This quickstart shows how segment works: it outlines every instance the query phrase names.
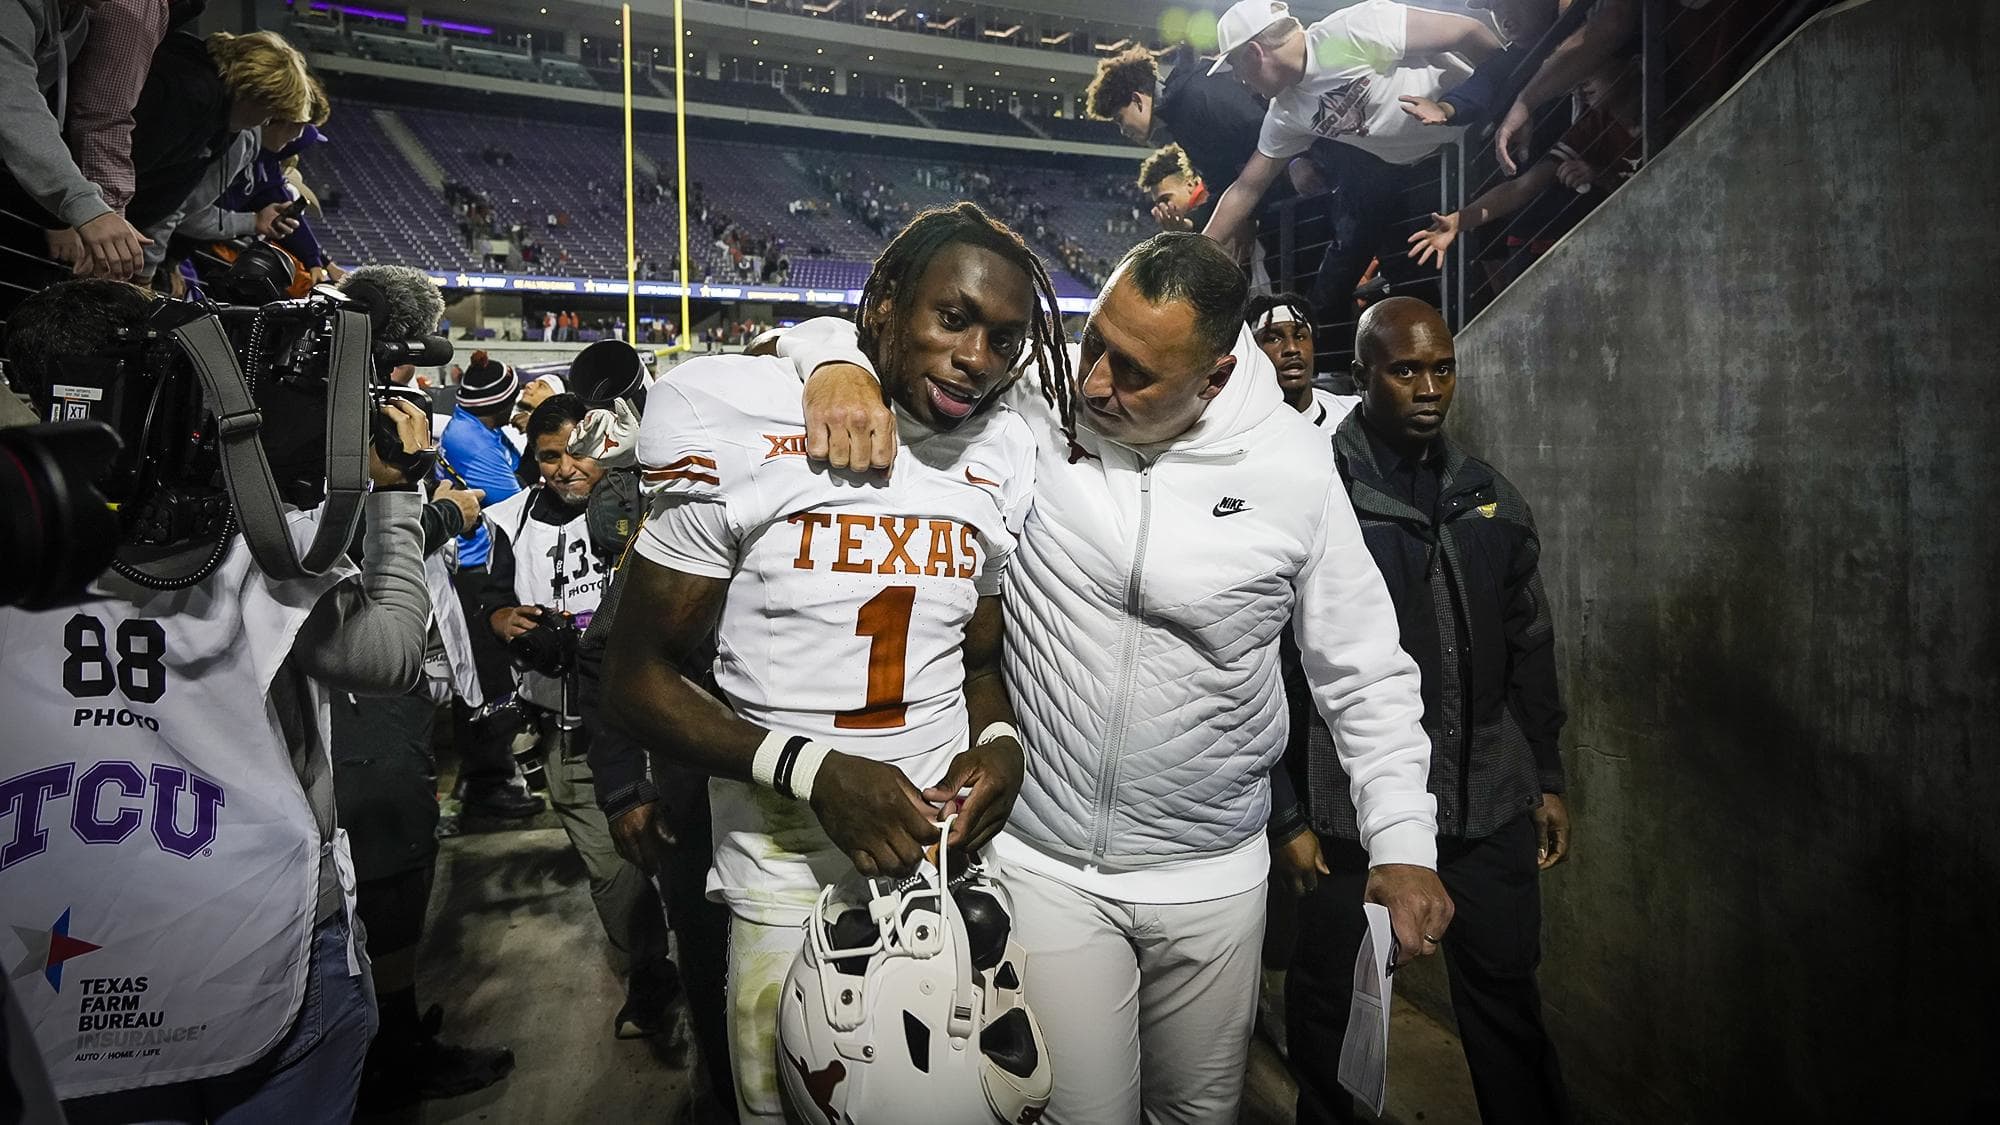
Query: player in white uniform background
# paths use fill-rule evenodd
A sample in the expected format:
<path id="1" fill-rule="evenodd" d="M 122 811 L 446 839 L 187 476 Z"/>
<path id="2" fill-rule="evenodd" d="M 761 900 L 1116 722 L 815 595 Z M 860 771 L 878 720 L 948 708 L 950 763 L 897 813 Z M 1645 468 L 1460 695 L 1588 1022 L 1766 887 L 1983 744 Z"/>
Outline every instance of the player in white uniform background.
<path id="1" fill-rule="evenodd" d="M 640 456 L 663 493 L 640 536 L 610 646 L 605 696 L 609 712 L 655 751 L 710 774 L 716 856 L 707 889 L 731 908 L 729 1033 L 740 1114 L 745 1121 L 781 1121 L 775 1023 L 779 990 L 822 885 L 912 872 L 935 837 L 939 806 L 966 792 L 951 847 L 979 848 L 1004 824 L 1022 780 L 1023 761 L 1001 672 L 1000 581 L 1033 484 L 1034 440 L 1021 419 L 997 401 L 1031 352 L 1048 388 L 1064 385 L 1059 315 L 1045 272 L 1017 236 L 969 204 L 918 216 L 884 251 L 862 295 L 861 341 L 880 365 L 904 444 L 886 487 L 808 463 L 798 380 L 789 363 L 763 356 L 686 362 L 649 392 Z M 720 704 L 692 684 L 711 634 Z"/>
<path id="2" fill-rule="evenodd" d="M 1278 385 L 1286 403 L 1308 419 L 1329 438 L 1359 401 L 1359 396 L 1339 394 L 1314 386 L 1315 344 L 1310 306 L 1305 298 L 1293 293 L 1273 293 L 1254 296 L 1246 306 L 1245 319 L 1254 339 L 1276 368 Z M 1337 377 L 1347 379 L 1345 371 Z"/>
<path id="3" fill-rule="evenodd" d="M 569 453 L 571 433 L 587 412 L 581 398 L 565 393 L 546 396 L 529 416 L 525 429 L 528 451 L 542 477 L 539 483 L 486 510 L 493 546 L 481 599 L 484 623 L 504 644 L 541 629 L 544 639 L 556 636 L 561 618 L 580 635 L 599 606 L 610 580 L 611 561 L 596 554 L 588 526 L 587 502 L 607 471 L 596 460 Z M 605 813 L 599 808 L 587 751 L 591 732 L 583 722 L 573 656 L 576 634 L 571 634 L 570 658 L 559 674 L 516 666 L 517 695 L 536 709 L 550 802 L 587 872 L 593 904 L 627 979 L 627 999 L 613 1022 L 619 1038 L 645 1038 L 664 1030 L 666 1009 L 678 989 L 679 973 L 668 957 L 667 927 L 657 892 L 644 872 L 617 854 Z"/>

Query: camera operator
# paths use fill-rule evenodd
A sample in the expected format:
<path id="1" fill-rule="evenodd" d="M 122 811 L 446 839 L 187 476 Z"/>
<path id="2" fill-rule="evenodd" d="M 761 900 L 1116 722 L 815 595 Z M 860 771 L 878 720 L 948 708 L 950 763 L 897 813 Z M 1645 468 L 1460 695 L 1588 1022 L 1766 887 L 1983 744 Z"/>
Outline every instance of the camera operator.
<path id="1" fill-rule="evenodd" d="M 357 886 L 355 909 L 366 930 L 380 1025 L 361 1076 L 360 1107 L 364 1113 L 396 1109 L 422 1099 L 459 1096 L 490 1086 L 510 1074 L 515 1062 L 511 1049 L 463 1046 L 441 1039 L 442 1007 L 420 1014 L 417 998 L 418 959 L 434 880 L 440 814 L 432 739 L 437 706 L 458 690 L 458 669 L 470 666 L 464 650 L 464 629 L 440 553 L 444 545 L 481 519 L 480 493 L 440 480 L 422 514 L 423 550 L 433 609 L 423 680 L 399 696 L 338 696 L 332 703 L 332 753 L 337 810 L 352 845 Z M 429 395 L 399 386 L 389 393 L 430 412 Z"/>
<path id="2" fill-rule="evenodd" d="M 663 1030 L 665 1010 L 678 990 L 678 972 L 667 958 L 666 922 L 657 896 L 645 873 L 619 856 L 604 813 L 598 808 L 587 747 L 593 734 L 581 716 L 575 657 L 580 636 L 600 603 L 611 570 L 609 561 L 592 548 L 587 507 L 606 470 L 594 460 L 569 453 L 572 430 L 585 416 L 584 402 L 573 394 L 549 396 L 530 416 L 527 434 L 541 483 L 486 510 L 492 546 L 482 608 L 492 633 L 505 643 L 520 671 L 517 699 L 534 710 L 552 803 L 573 846 L 588 871 L 592 899 L 611 944 L 629 972 L 627 998 L 614 1023 L 619 1038 L 646 1037 Z"/>
<path id="3" fill-rule="evenodd" d="M 0 884 L 0 915 L 19 932 L 49 934 L 47 985 L 20 997 L 73 1123 L 212 1119 L 345 1122 L 352 1117 L 362 1058 L 376 1025 L 371 983 L 351 909 L 352 864 L 336 820 L 327 727 L 327 691 L 398 694 L 421 675 L 430 605 L 421 563 L 420 498 L 410 468 L 430 445 L 426 415 L 406 402 L 388 404 L 399 454 L 386 461 L 370 442 L 362 568 L 338 559 L 321 573 L 274 579 L 253 560 L 252 509 L 232 477 L 228 494 L 245 534 L 230 534 L 197 581 L 156 578 L 212 544 L 147 552 L 132 546 L 80 607 L 49 612 L 0 611 L 0 795 L 14 823 Z M 9 319 L 5 350 L 11 377 L 34 390 L 45 415 L 49 388 L 73 376 L 76 358 L 109 354 L 156 312 L 151 294 L 118 281 L 84 280 L 60 283 L 25 300 Z M 289 509 L 284 518 L 294 544 L 315 536 L 324 510 Z M 260 400 L 258 440 L 270 451 L 273 431 L 282 399 Z M 234 413 L 214 425 L 219 435 L 242 419 Z"/>

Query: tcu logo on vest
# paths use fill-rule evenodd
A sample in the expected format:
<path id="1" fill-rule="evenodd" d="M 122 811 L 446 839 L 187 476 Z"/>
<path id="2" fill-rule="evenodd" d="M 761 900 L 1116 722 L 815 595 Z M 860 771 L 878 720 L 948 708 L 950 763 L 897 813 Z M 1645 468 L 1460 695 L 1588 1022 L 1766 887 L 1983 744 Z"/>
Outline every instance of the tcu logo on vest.
<path id="1" fill-rule="evenodd" d="M 84 844 L 122 844 L 150 818 L 152 839 L 161 850 L 192 860 L 216 841 L 220 810 L 226 802 L 223 788 L 208 779 L 173 766 L 154 764 L 147 775 L 133 761 L 109 760 L 94 763 L 78 773 L 78 762 L 53 765 L 0 780 L 0 825 L 13 818 L 12 835 L 0 835 L 0 871 L 45 852 L 51 828 L 44 823 L 51 802 L 70 797 L 69 828 Z M 183 830 L 183 793 L 191 795 L 192 825 Z"/>

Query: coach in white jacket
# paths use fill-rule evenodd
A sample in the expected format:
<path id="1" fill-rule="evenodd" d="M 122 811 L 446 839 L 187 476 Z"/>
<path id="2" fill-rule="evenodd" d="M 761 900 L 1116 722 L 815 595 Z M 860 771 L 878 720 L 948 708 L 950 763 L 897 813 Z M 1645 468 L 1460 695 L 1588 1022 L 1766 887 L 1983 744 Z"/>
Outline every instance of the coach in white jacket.
<path id="1" fill-rule="evenodd" d="M 1435 826 L 1417 669 L 1400 648 L 1394 612 L 1318 431 L 1282 402 L 1268 360 L 1242 327 L 1245 277 L 1212 243 L 1192 234 L 1161 234 L 1134 249 L 1118 266 L 1084 332 L 1071 404 L 1044 402 L 1023 379 L 1009 400 L 1033 425 L 1040 448 L 1033 505 L 1006 585 L 1006 672 L 1027 752 L 1027 777 L 1007 829 L 989 850 L 1013 897 L 1016 931 L 1029 955 L 1028 990 L 1056 1063 L 1051 1123 L 1234 1122 L 1255 1011 L 1269 859 L 1263 829 L 1271 810 L 1269 775 L 1285 748 L 1288 721 L 1279 674 L 1279 631 L 1292 624 L 1318 706 L 1336 736 L 1374 868 L 1367 897 L 1389 906 L 1405 955 L 1434 953 L 1452 909 L 1435 875 Z M 807 375 L 808 436 L 837 468 L 892 460 L 894 427 L 845 321 L 823 319 L 795 328 L 778 346 Z"/>

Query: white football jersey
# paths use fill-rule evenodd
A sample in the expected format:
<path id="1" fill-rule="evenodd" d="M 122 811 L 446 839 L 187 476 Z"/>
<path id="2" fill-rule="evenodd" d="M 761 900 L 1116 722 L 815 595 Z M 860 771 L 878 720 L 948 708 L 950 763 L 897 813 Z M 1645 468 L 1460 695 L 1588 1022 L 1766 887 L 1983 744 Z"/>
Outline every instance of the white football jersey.
<path id="1" fill-rule="evenodd" d="M 1330 437 L 1360 401 L 1360 396 L 1338 394 L 1316 387 L 1312 391 L 1314 402 L 1304 413 L 1308 420 Z"/>
<path id="2" fill-rule="evenodd" d="M 968 738 L 962 654 L 965 631 L 982 593 L 996 594 L 1032 489 L 1035 451 L 1031 434 L 1019 416 L 997 404 L 952 432 L 936 433 L 905 420 L 902 445 L 889 480 L 831 471 L 806 460 L 800 382 L 785 360 L 744 356 L 693 360 L 676 368 L 651 391 L 640 436 L 640 460 L 662 492 L 634 547 L 659 565 L 731 581 L 717 637 L 716 681 L 739 716 L 769 729 L 807 736 L 879 761 L 911 762 L 964 748 Z M 920 788 L 938 778 L 911 778 Z"/>

